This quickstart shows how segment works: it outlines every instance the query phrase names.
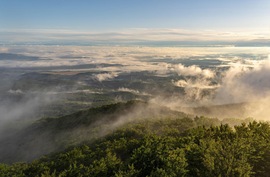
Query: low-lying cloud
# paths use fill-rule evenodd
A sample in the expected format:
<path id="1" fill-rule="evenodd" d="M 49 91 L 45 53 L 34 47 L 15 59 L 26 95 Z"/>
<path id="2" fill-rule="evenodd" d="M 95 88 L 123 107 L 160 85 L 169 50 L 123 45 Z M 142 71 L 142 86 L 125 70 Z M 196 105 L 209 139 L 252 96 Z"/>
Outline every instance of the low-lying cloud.
<path id="1" fill-rule="evenodd" d="M 112 79 L 118 76 L 118 73 L 112 72 L 110 73 L 106 73 L 98 74 L 94 75 L 94 78 L 98 80 L 100 82 Z"/>
<path id="2" fill-rule="evenodd" d="M 2 136 L 6 136 L 13 131 L 14 131 L 13 128 L 21 128 L 27 125 L 38 118 L 36 113 L 40 108 L 41 107 L 45 105 L 51 104 L 58 99 L 56 95 L 51 95 L 44 93 L 24 93 L 20 90 L 10 90 L 9 93 L 12 94 L 19 95 L 19 100 L 10 100 L 4 101 L 0 103 L 0 138 L 1 140 Z"/>
<path id="3" fill-rule="evenodd" d="M 140 94 L 140 91 L 136 90 L 123 87 L 122 87 L 118 89 L 118 91 L 125 92 L 129 92 L 135 94 Z"/>
<path id="4" fill-rule="evenodd" d="M 1 60 L 0 65 L 5 69 L 11 67 L 19 68 L 27 66 L 32 67 L 62 66 L 95 64 L 99 67 L 90 67 L 70 69 L 59 69 L 40 71 L 51 77 L 61 74 L 61 78 L 80 78 L 76 83 L 73 90 L 52 90 L 42 93 L 28 94 L 26 90 L 14 88 L 7 90 L 7 94 L 22 96 L 22 101 L 18 102 L 3 103 L 0 107 L 0 135 L 5 137 L 14 125 L 21 125 L 26 119 L 26 124 L 31 124 L 32 120 L 28 118 L 44 104 L 50 104 L 54 102 L 58 94 L 66 94 L 73 95 L 78 92 L 82 96 L 87 93 L 102 94 L 102 87 L 108 84 L 110 89 L 106 91 L 112 101 L 115 96 L 115 101 L 126 101 L 125 96 L 135 98 L 149 98 L 149 105 L 135 108 L 131 111 L 126 111 L 127 115 L 122 115 L 115 121 L 107 125 L 99 135 L 102 136 L 114 129 L 130 121 L 135 117 L 147 117 L 147 113 L 160 117 L 159 106 L 165 106 L 175 110 L 198 115 L 205 115 L 215 117 L 253 117 L 259 119 L 269 120 L 270 94 L 270 62 L 269 48 L 229 48 L 174 48 L 166 47 L 162 48 L 150 47 L 110 47 L 68 46 L 16 46 L 0 50 L 9 53 L 18 53 L 27 56 L 41 56 L 47 60 L 31 60 L 17 61 Z M 90 127 L 86 127 L 84 131 L 78 128 L 72 132 L 64 132 L 72 134 L 75 138 L 82 136 L 89 137 L 89 132 L 98 126 L 102 125 L 102 121 Z M 220 61 L 216 64 L 208 65 L 207 61 Z M 113 81 L 118 78 L 112 88 L 109 82 L 103 81 Z M 96 84 L 92 91 L 92 84 Z M 44 152 L 49 152 L 45 147 Z M 128 74 L 134 74 L 130 78 Z M 123 94 L 118 92 L 129 92 Z M 21 70 L 26 72 L 31 69 L 25 70 Z M 51 138 L 48 142 L 52 142 Z"/>
<path id="5" fill-rule="evenodd" d="M 187 76 L 200 76 L 200 75 L 206 78 L 213 78 L 215 75 L 216 74 L 212 71 L 208 69 L 202 69 L 199 67 L 195 65 L 189 66 L 187 66 L 187 67 L 181 64 L 178 64 L 173 66 L 173 70 L 180 75 Z"/>
<path id="6" fill-rule="evenodd" d="M 269 80 L 270 76 L 270 61 L 265 61 L 258 65 L 254 66 L 253 68 L 249 68 L 241 66 L 234 66 L 229 69 L 225 74 L 223 79 L 221 87 L 217 91 L 215 101 L 219 103 L 243 102 L 249 102 L 260 101 L 260 100 L 270 96 L 270 84 Z"/>
<path id="7" fill-rule="evenodd" d="M 161 77 L 171 77 L 166 82 L 172 87 L 173 93 L 166 93 L 183 100 L 178 104 L 191 105 L 208 105 L 225 104 L 260 101 L 269 96 L 269 62 L 264 61 L 269 57 L 269 48 L 223 47 L 205 47 L 201 48 L 177 47 L 146 47 L 130 46 L 126 47 L 116 46 L 45 46 L 39 45 L 30 47 L 21 45 L 23 46 L 4 46 L 0 51 L 28 56 L 38 56 L 37 60 L 29 60 L 25 61 L 15 60 L 11 61 L 7 60 L 0 60 L 0 66 L 4 68 L 10 68 L 64 66 L 79 66 L 72 69 L 55 69 L 56 72 L 73 72 L 77 73 L 90 71 L 95 73 L 90 77 L 98 82 L 111 81 L 126 74 L 134 72 L 148 72 L 152 76 L 156 78 Z M 149 90 L 143 90 L 133 86 L 133 88 L 128 85 L 119 85 L 119 91 L 132 93 L 136 95 L 147 95 L 144 93 L 150 93 Z M 10 90 L 10 92 L 20 94 L 18 90 Z M 84 64 L 86 67 L 79 67 Z M 141 77 L 139 80 L 145 81 Z M 147 88 L 151 90 L 151 85 Z M 156 90 L 155 94 L 160 93 Z M 207 63 L 208 59 L 211 64 Z M 179 93 L 175 92 L 180 89 Z M 155 95 L 159 97 L 163 95 Z"/>
<path id="8" fill-rule="evenodd" d="M 53 29 L 19 30 L 11 31 L 13 30 L 0 30 L 0 34 L 1 42 L 5 44 L 20 44 L 24 43 L 33 44 L 40 44 L 49 43 L 58 45 L 61 44 L 96 44 L 106 44 L 110 43 L 115 44 L 123 44 L 128 45 L 130 44 L 158 42 L 174 43 L 178 42 L 183 45 L 185 44 L 196 43 L 194 44 L 201 43 L 208 44 L 207 42 L 213 43 L 217 45 L 227 44 L 233 44 L 237 41 L 241 41 L 241 43 L 258 43 L 256 44 L 264 43 L 268 40 L 269 42 L 269 30 L 261 30 L 260 33 L 252 31 L 243 32 L 235 31 L 218 31 L 208 30 L 164 29 L 138 28 L 134 28 L 132 29 L 127 29 L 119 31 L 102 32 L 76 31 L 62 29 L 58 30 Z"/>

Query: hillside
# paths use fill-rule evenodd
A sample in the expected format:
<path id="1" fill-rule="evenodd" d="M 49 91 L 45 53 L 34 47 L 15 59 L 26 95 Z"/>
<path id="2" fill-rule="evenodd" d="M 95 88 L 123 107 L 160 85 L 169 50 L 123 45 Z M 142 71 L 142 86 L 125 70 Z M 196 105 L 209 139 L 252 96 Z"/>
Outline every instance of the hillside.
<path id="1" fill-rule="evenodd" d="M 197 117 L 193 120 L 189 118 L 171 118 L 142 120 L 126 124 L 104 137 L 90 142 L 86 142 L 81 145 L 68 148 L 64 151 L 52 154 L 29 163 L 16 163 L 10 166 L 4 164 L 0 165 L 0 176 L 19 176 L 23 177 L 40 176 L 122 176 L 153 176 L 208 176 L 212 177 L 221 176 L 268 176 L 270 159 L 269 145 L 270 127 L 269 123 L 263 123 L 253 122 L 236 126 L 233 128 L 228 125 L 209 126 L 209 122 L 214 122 L 210 119 L 202 117 Z M 204 122 L 207 126 L 196 126 Z"/>
<path id="2" fill-rule="evenodd" d="M 220 119 L 229 118 L 227 117 L 234 118 L 232 117 L 242 118 L 251 117 L 256 118 L 262 120 L 268 120 L 268 110 L 263 107 L 264 106 L 268 105 L 268 103 L 263 101 L 256 101 L 254 102 L 244 102 L 240 103 L 215 105 L 210 105 L 198 107 L 190 107 L 182 108 L 182 111 L 186 113 L 191 114 L 209 117 L 217 117 Z"/>
<path id="3" fill-rule="evenodd" d="M 80 111 L 72 114 L 57 118 L 44 118 L 35 122 L 26 128 L 15 133 L 7 137 L 0 139 L 0 143 L 6 146 L 0 146 L 0 162 L 10 163 L 20 161 L 30 161 L 48 153 L 60 151 L 70 146 L 79 144 L 84 141 L 90 141 L 104 136 L 116 129 L 118 127 L 126 123 L 137 120 L 142 119 L 169 117 L 180 117 L 178 118 L 188 116 L 180 112 L 174 111 L 167 108 L 156 105 L 150 105 L 145 102 L 139 101 L 128 101 L 130 102 L 112 104 Z"/>
<path id="4" fill-rule="evenodd" d="M 247 122 L 251 119 L 226 119 L 220 120 L 215 118 L 195 117 L 164 107 L 140 101 L 128 101 L 130 102 L 112 104 L 80 111 L 72 114 L 57 118 L 45 118 L 33 123 L 28 127 L 0 141 L 1 145 L 0 154 L 0 176 L 81 176 L 199 176 L 266 176 L 269 170 L 270 156 L 269 146 L 270 127 L 269 123 Z"/>

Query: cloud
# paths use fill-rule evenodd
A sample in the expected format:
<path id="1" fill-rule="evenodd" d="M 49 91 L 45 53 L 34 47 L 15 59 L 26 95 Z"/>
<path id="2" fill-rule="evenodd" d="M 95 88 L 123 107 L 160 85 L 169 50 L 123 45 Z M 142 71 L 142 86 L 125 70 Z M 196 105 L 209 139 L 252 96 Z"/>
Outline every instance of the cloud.
<path id="1" fill-rule="evenodd" d="M 39 117 L 35 117 L 37 112 L 40 108 L 41 107 L 45 105 L 51 104 L 57 100 L 59 96 L 60 95 L 50 95 L 46 93 L 25 93 L 20 90 L 8 90 L 9 94 L 20 95 L 20 99 L 16 100 L 17 101 L 11 100 L 13 99 L 9 100 L 1 101 L 0 104 L 0 138 L 1 140 L 2 136 L 7 136 L 8 134 L 9 133 L 13 131 L 13 128 L 22 128 L 27 125 L 32 121 L 37 119 Z M 13 126 L 16 125 L 18 126 Z M 6 133 L 1 133 L 4 132 Z"/>
<path id="2" fill-rule="evenodd" d="M 122 87 L 118 89 L 118 91 L 123 92 L 129 92 L 136 95 L 141 95 L 147 96 L 151 95 L 149 94 L 148 93 L 137 90 L 124 87 Z"/>
<path id="3" fill-rule="evenodd" d="M 213 95 L 213 91 L 211 90 L 214 90 L 220 86 L 218 84 L 214 84 L 212 83 L 216 77 L 216 73 L 213 71 L 209 69 L 203 69 L 197 66 L 193 65 L 189 66 L 185 66 L 181 64 L 177 64 L 179 65 L 172 65 L 170 70 L 177 73 L 180 76 L 184 77 L 184 79 L 177 80 L 172 82 L 174 86 L 183 88 L 184 90 L 184 100 L 190 102 L 194 102 L 195 100 L 197 105 L 201 104 L 207 100 Z"/>
<path id="4" fill-rule="evenodd" d="M 8 93 L 18 95 L 24 94 L 24 92 L 19 89 L 15 90 L 10 89 L 8 92 Z"/>
<path id="5" fill-rule="evenodd" d="M 223 31 L 205 30 L 183 29 L 173 29 L 165 28 L 161 29 L 141 28 L 130 28 L 132 29 L 127 29 L 115 31 L 107 31 L 100 32 L 94 31 L 75 31 L 63 29 L 58 30 L 52 29 L 31 29 L 9 30 L 1 30 L 0 33 L 1 42 L 5 44 L 19 44 L 23 43 L 38 44 L 59 44 L 57 45 L 66 44 L 73 44 L 77 45 L 81 44 L 106 44 L 104 45 L 113 44 L 137 44 L 141 42 L 154 42 L 161 41 L 170 42 L 181 42 L 177 44 L 186 45 L 193 44 L 189 42 L 199 43 L 200 42 L 214 42 L 213 45 L 228 45 L 233 44 L 237 41 L 245 43 L 269 44 L 270 36 L 268 29 L 255 31 L 245 31 L 241 30 Z"/>
<path id="6" fill-rule="evenodd" d="M 188 76 L 196 76 L 200 75 L 206 78 L 213 78 L 215 74 L 214 73 L 214 72 L 208 69 L 202 69 L 199 67 L 194 65 L 186 67 L 184 65 L 180 64 L 176 65 L 174 65 L 173 70 L 179 74 L 179 75 Z"/>
<path id="7" fill-rule="evenodd" d="M 252 68 L 240 65 L 235 65 L 228 70 L 225 75 L 222 81 L 221 87 L 217 91 L 215 101 L 222 103 L 239 102 L 252 102 L 260 100 L 270 96 L 270 84 L 269 80 L 270 76 L 270 61 L 265 61 L 260 64 L 256 65 Z"/>
<path id="8" fill-rule="evenodd" d="M 181 63 L 181 59 L 188 59 L 191 61 L 197 58 L 203 59 L 206 61 L 213 55 L 215 59 L 222 62 L 223 66 L 227 66 L 240 60 L 244 61 L 246 57 L 240 56 L 236 58 L 235 57 L 242 53 L 251 55 L 252 56 L 260 56 L 264 55 L 267 57 L 269 53 L 269 48 L 224 47 L 207 47 L 203 48 L 189 47 L 138 47 L 131 46 L 127 47 L 117 46 L 60 46 L 38 45 L 32 46 L 22 45 L 16 46 L 5 46 L 6 53 L 18 54 L 28 56 L 38 56 L 40 59 L 33 61 L 22 61 L 0 60 L 0 67 L 14 67 L 18 68 L 23 67 L 44 67 L 61 66 L 59 67 L 68 66 L 104 64 L 108 65 L 96 69 L 98 70 L 109 72 L 118 72 L 141 71 L 145 70 L 154 71 L 160 74 L 165 74 L 173 69 L 177 71 L 181 69 L 186 69 L 181 73 L 187 73 L 192 74 L 193 71 L 207 76 L 208 70 L 197 68 L 195 66 L 188 68 L 184 68 L 176 63 Z M 170 59 L 174 63 L 167 63 Z M 208 72 L 209 76 L 210 76 L 212 72 Z M 250 61 L 254 61 L 253 57 Z M 87 70 L 93 69 L 92 67 Z M 154 62 L 150 60 L 156 60 Z"/>
<path id="9" fill-rule="evenodd" d="M 75 75 L 85 71 L 97 72 L 89 79 L 95 79 L 100 82 L 111 80 L 120 76 L 126 76 L 132 72 L 140 72 L 147 73 L 145 81 L 140 78 L 136 81 L 148 84 L 146 87 L 140 85 L 135 82 L 131 84 L 116 85 L 111 92 L 128 92 L 138 96 L 143 95 L 150 99 L 149 107 L 142 106 L 131 111 L 119 118 L 118 121 L 108 125 L 109 129 L 103 128 L 104 133 L 99 136 L 101 136 L 121 125 L 130 121 L 135 117 L 145 117 L 147 112 L 155 111 L 153 115 L 160 116 L 160 112 L 150 106 L 152 102 L 156 105 L 163 105 L 179 111 L 186 111 L 198 106 L 203 107 L 210 107 L 214 105 L 225 104 L 229 104 L 233 106 L 228 109 L 217 109 L 218 116 L 235 116 L 235 113 L 229 114 L 226 113 L 236 112 L 243 117 L 248 117 L 261 118 L 269 120 L 270 111 L 268 111 L 270 106 L 270 61 L 265 61 L 266 57 L 270 60 L 269 48 L 265 48 L 209 47 L 202 48 L 176 47 L 143 47 L 99 46 L 47 46 L 39 45 L 35 46 L 5 46 L 2 51 L 6 53 L 13 53 L 22 54 L 26 56 L 39 56 L 44 59 L 38 59 L 34 61 L 6 60 L 0 60 L 0 67 L 33 67 L 63 66 L 59 69 L 55 68 L 45 68 L 46 73 L 53 74 L 63 74 L 61 77 L 68 74 Z M 87 80 L 82 79 L 82 81 L 78 80 L 76 89 L 64 90 L 60 89 L 52 90 L 42 94 L 31 95 L 19 103 L 16 103 L 0 105 L 0 138 L 7 135 L 13 125 L 19 125 L 17 120 L 26 116 L 27 124 L 31 123 L 30 116 L 44 104 L 50 104 L 58 100 L 57 95 L 71 93 L 90 93 L 103 94 L 95 91 L 100 89 L 89 90 L 87 86 Z M 26 97 L 27 91 L 7 89 L 8 94 Z M 232 110 L 234 103 L 243 103 L 245 109 L 238 110 L 237 106 Z M 127 101 L 120 96 L 123 95 L 117 93 L 114 101 Z M 78 65 L 85 65 L 88 67 L 69 69 L 64 66 L 76 66 Z M 83 135 L 81 129 L 77 132 L 71 132 L 74 136 Z M 209 65 L 213 60 L 218 61 L 217 64 Z M 89 131 L 85 131 L 85 137 L 89 137 Z M 153 82 L 156 88 L 151 88 Z M 27 70 L 18 69 L 19 72 Z M 12 72 L 13 70 L 6 69 L 7 71 Z M 190 113 L 196 114 L 196 111 Z"/>
<path id="10" fill-rule="evenodd" d="M 266 74 L 268 70 L 265 59 L 269 58 L 269 48 L 264 47 L 260 48 L 241 47 L 206 47 L 202 48 L 192 47 L 139 47 L 129 46 L 125 47 L 119 46 L 46 46 L 42 45 L 32 46 L 18 46 L 7 46 L 3 47 L 5 52 L 19 54 L 27 56 L 39 56 L 39 59 L 33 61 L 5 60 L 0 60 L 0 67 L 43 67 L 60 66 L 63 68 L 57 69 L 56 67 L 55 71 L 70 71 L 78 73 L 84 71 L 93 71 L 100 72 L 92 77 L 101 82 L 107 80 L 112 79 L 123 73 L 146 71 L 151 73 L 156 76 L 163 77 L 178 75 L 173 78 L 172 85 L 184 88 L 185 92 L 190 98 L 193 93 L 197 100 L 203 95 L 205 99 L 205 90 L 217 90 L 217 94 L 214 101 L 217 103 L 227 103 L 245 100 L 243 94 L 233 94 L 234 90 L 249 88 L 248 93 L 256 96 L 256 92 L 250 90 L 256 90 L 251 85 L 259 85 L 255 81 L 251 84 L 243 84 L 253 78 L 259 80 L 266 79 L 254 76 L 255 72 L 263 71 Z M 65 66 L 78 66 L 80 65 L 91 65 L 91 67 L 75 67 L 71 69 L 65 69 Z M 211 63 L 212 60 L 221 61 L 214 65 L 209 66 L 208 59 Z M 269 88 L 264 87 L 266 91 Z M 243 80 L 236 80 L 241 78 Z"/>
<path id="11" fill-rule="evenodd" d="M 125 92 L 129 92 L 135 94 L 139 94 L 141 93 L 137 90 L 127 88 L 123 87 L 122 87 L 118 89 L 118 91 Z"/>
<path id="12" fill-rule="evenodd" d="M 107 80 L 109 80 L 114 78 L 118 76 L 118 73 L 110 72 L 112 73 L 107 73 L 97 74 L 93 76 L 93 77 L 99 81 L 100 82 Z"/>
<path id="13" fill-rule="evenodd" d="M 190 79 L 184 79 L 176 81 L 172 81 L 173 85 L 180 87 L 184 89 L 184 100 L 193 102 L 195 101 L 197 105 L 204 104 L 205 104 L 206 100 L 208 102 L 212 97 L 214 93 L 214 91 L 220 86 L 217 84 L 213 84 L 211 80 L 200 77 L 196 77 L 198 78 Z"/>
<path id="14" fill-rule="evenodd" d="M 188 81 L 184 80 L 172 81 L 175 86 L 180 87 L 187 88 L 191 88 L 208 89 L 215 89 L 219 87 L 219 85 L 215 85 L 211 84 L 212 83 L 208 80 L 197 79 L 193 80 L 191 79 L 186 80 Z"/>

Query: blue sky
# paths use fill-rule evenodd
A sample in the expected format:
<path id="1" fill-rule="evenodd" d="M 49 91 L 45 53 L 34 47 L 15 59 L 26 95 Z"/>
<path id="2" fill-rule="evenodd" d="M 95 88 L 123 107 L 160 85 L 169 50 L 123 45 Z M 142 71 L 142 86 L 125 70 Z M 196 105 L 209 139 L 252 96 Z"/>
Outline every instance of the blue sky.
<path id="1" fill-rule="evenodd" d="M 195 31 L 211 30 L 225 32 L 239 32 L 253 31 L 253 33 L 261 33 L 261 31 L 270 31 L 270 0 L 175 0 L 0 0 L 0 30 L 5 31 L 38 30 L 44 29 L 55 30 L 59 30 L 80 31 L 96 33 L 121 32 L 133 29 L 181 29 Z"/>

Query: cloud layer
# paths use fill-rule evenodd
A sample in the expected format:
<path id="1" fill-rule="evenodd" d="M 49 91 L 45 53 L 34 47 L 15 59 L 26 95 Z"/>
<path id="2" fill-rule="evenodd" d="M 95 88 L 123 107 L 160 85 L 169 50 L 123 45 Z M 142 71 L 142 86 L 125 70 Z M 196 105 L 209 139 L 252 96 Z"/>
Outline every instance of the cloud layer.
<path id="1" fill-rule="evenodd" d="M 220 103 L 241 102 L 254 102 L 259 101 L 265 98 L 270 97 L 270 84 L 269 80 L 270 76 L 270 63 L 268 60 L 263 62 L 259 65 L 254 65 L 254 67 L 250 68 L 243 66 L 232 66 L 224 75 L 221 87 L 217 90 L 217 94 L 215 100 Z"/>
<path id="2" fill-rule="evenodd" d="M 149 47 L 93 46 L 48 46 L 38 45 L 36 46 L 8 46 L 0 47 L 0 51 L 3 53 L 20 54 L 16 56 L 23 56 L 24 60 L 17 59 L 15 60 L 0 59 L 0 67 L 5 69 L 8 68 L 37 68 L 35 67 L 44 68 L 52 73 L 68 73 L 93 72 L 90 78 L 100 82 L 109 81 L 116 79 L 133 72 L 147 72 L 159 82 L 159 78 L 167 78 L 166 83 L 171 92 L 166 94 L 172 94 L 173 101 L 181 99 L 179 105 L 192 106 L 196 106 L 238 103 L 263 101 L 270 97 L 270 86 L 268 81 L 270 77 L 270 73 L 269 54 L 270 48 L 264 47 L 260 48 L 238 47 Z M 139 94 L 152 93 L 148 90 L 142 90 L 135 87 L 133 88 L 128 85 L 120 85 L 117 91 L 128 92 L 138 95 Z M 26 60 L 27 56 L 36 60 Z M 151 95 L 154 97 L 161 97 L 164 95 Z M 148 82 L 141 79 L 140 82 Z M 155 90 L 161 89 L 163 88 L 156 88 Z"/>
<path id="3" fill-rule="evenodd" d="M 118 76 L 118 74 L 113 72 L 109 73 L 105 73 L 99 74 L 94 75 L 95 80 L 96 79 L 100 82 L 107 80 L 112 79 Z"/>
<path id="4" fill-rule="evenodd" d="M 110 44 L 126 44 L 124 45 L 133 44 L 145 44 L 153 42 L 152 44 L 159 44 L 155 42 L 159 42 L 163 45 L 212 45 L 250 45 L 255 44 L 266 45 L 270 45 L 269 31 L 268 29 L 257 31 L 239 31 L 235 30 L 229 31 L 200 30 L 172 29 L 165 28 L 165 29 L 132 28 L 134 29 L 128 29 L 116 31 L 102 32 L 76 31 L 61 29 L 63 30 L 47 29 L 41 29 L 29 30 L 25 29 L 9 31 L 1 30 L 0 33 L 0 43 L 5 44 L 54 44 L 61 45 L 65 44 L 82 45 L 89 44 L 87 45 Z"/>

